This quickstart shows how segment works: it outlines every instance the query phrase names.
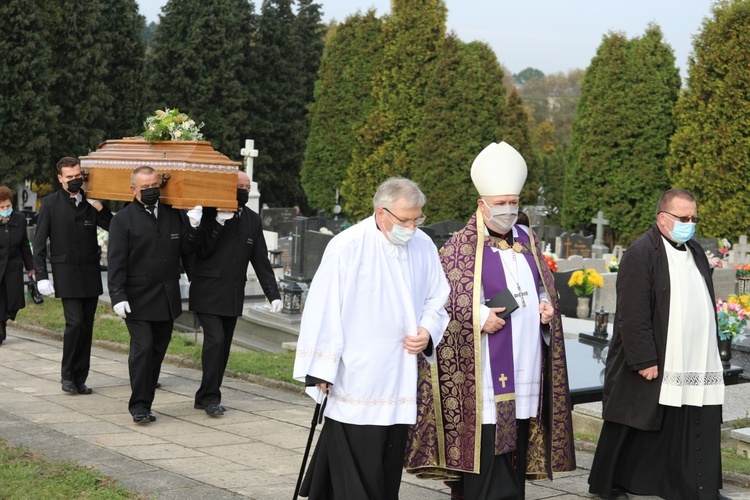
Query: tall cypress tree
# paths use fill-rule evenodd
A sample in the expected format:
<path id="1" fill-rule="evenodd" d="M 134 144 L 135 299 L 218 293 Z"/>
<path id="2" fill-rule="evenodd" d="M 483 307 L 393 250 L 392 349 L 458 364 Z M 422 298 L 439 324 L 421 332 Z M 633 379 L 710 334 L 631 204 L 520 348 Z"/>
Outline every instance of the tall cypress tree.
<path id="1" fill-rule="evenodd" d="M 103 14 L 103 20 L 100 30 L 108 38 L 107 45 L 112 48 L 106 54 L 108 71 L 104 78 L 104 82 L 112 96 L 112 102 L 107 122 L 105 126 L 105 135 L 108 140 L 136 134 L 141 131 L 144 118 L 143 97 L 145 86 L 143 82 L 144 72 L 145 44 L 140 36 L 145 28 L 145 18 L 139 14 L 138 5 L 135 0 L 110 0 Z"/>
<path id="2" fill-rule="evenodd" d="M 150 106 L 146 107 L 148 115 L 158 108 L 177 108 L 205 125 L 202 132 L 215 149 L 233 158 L 239 158 L 239 151 L 243 144 L 242 124 L 248 120 L 249 56 L 253 22 L 253 5 L 246 0 L 218 0 L 210 2 L 199 0 L 169 0 L 163 9 L 160 25 L 155 32 L 152 49 L 147 60 L 147 68 Z"/>
<path id="3" fill-rule="evenodd" d="M 372 212 L 370 200 L 377 186 L 389 176 L 411 176 L 413 172 L 414 149 L 420 124 L 423 118 L 425 91 L 428 83 L 429 67 L 437 55 L 437 51 L 444 38 L 447 12 L 443 0 L 393 0 L 391 16 L 385 22 L 383 60 L 374 78 L 373 93 L 377 103 L 376 109 L 358 135 L 358 147 L 354 150 L 352 162 L 342 189 L 346 200 L 346 210 L 359 218 Z"/>
<path id="4" fill-rule="evenodd" d="M 102 33 L 104 1 L 98 0 L 83 2 L 75 0 L 44 1 L 48 11 L 49 23 L 44 30 L 47 34 L 49 43 L 53 50 L 52 68 L 56 78 L 51 90 L 51 102 L 60 109 L 59 118 L 50 136 L 52 144 L 51 156 L 48 160 L 47 172 L 51 172 L 53 166 L 60 157 L 83 155 L 94 149 L 105 137 L 105 130 L 111 118 L 108 114 L 114 99 L 104 80 L 109 70 L 107 54 L 115 48 L 110 45 L 110 40 Z"/>
<path id="5" fill-rule="evenodd" d="M 296 16 L 292 10 L 292 0 L 264 0 L 253 45 L 250 67 L 255 93 L 250 105 L 249 130 L 259 152 L 256 162 L 255 178 L 259 183 L 263 202 L 273 206 L 304 205 L 304 195 L 300 185 L 299 174 L 304 154 L 307 126 L 307 115 L 306 106 L 312 101 L 313 87 L 322 51 L 322 44 L 314 39 L 317 32 L 322 40 L 323 31 L 318 5 L 302 1 L 300 15 Z"/>
<path id="6" fill-rule="evenodd" d="M 47 15 L 38 2 L 31 0 L 9 0 L 0 4 L 0 61 L 0 176 L 2 183 L 12 188 L 15 184 L 27 178 L 47 180 L 44 168 L 50 160 L 50 137 L 55 131 L 57 108 L 51 104 L 49 90 L 54 79 L 51 65 L 52 51 L 44 34 L 48 26 Z"/>
<path id="7" fill-rule="evenodd" d="M 700 216 L 705 220 L 698 226 L 704 236 L 733 237 L 750 232 L 750 219 L 748 215 L 750 156 L 750 71 L 750 56 L 747 49 L 750 44 L 750 3 L 746 0 L 721 0 L 712 8 L 713 17 L 704 20 L 701 32 L 694 40 L 694 51 L 689 60 L 689 77 L 687 90 L 677 105 L 677 130 L 672 138 L 669 171 L 674 185 L 688 189 L 697 196 Z"/>
<path id="8" fill-rule="evenodd" d="M 476 209 L 477 194 L 470 177 L 470 167 L 477 154 L 490 143 L 501 140 L 506 136 L 505 89 L 502 84 L 503 72 L 493 51 L 484 43 L 474 42 L 466 44 L 450 34 L 440 46 L 437 57 L 430 66 L 423 110 L 424 117 L 416 134 L 411 178 L 420 185 L 427 198 L 425 210 L 432 222 L 451 219 L 466 220 Z"/>
<path id="9" fill-rule="evenodd" d="M 584 77 L 581 97 L 573 128 L 565 177 L 563 223 L 568 229 L 575 229 L 581 223 L 588 226 L 598 210 L 603 210 L 609 218 L 613 242 L 627 245 L 652 223 L 654 206 L 659 195 L 670 183 L 664 174 L 668 141 L 674 129 L 673 108 L 678 95 L 680 80 L 671 48 L 663 42 L 661 30 L 652 24 L 641 38 L 627 40 L 622 34 L 612 33 L 605 37 Z"/>
<path id="10" fill-rule="evenodd" d="M 356 143 L 355 131 L 361 128 L 375 105 L 375 101 L 372 95 L 372 80 L 375 69 L 380 62 L 382 54 L 382 37 L 383 21 L 375 16 L 372 10 L 363 15 L 358 14 L 347 18 L 344 23 L 331 29 L 320 65 L 314 100 L 310 107 L 310 131 L 306 145 L 305 156 L 301 171 L 301 180 L 309 205 L 316 210 L 329 210 L 335 205 L 335 193 L 341 186 L 352 159 L 352 152 Z"/>

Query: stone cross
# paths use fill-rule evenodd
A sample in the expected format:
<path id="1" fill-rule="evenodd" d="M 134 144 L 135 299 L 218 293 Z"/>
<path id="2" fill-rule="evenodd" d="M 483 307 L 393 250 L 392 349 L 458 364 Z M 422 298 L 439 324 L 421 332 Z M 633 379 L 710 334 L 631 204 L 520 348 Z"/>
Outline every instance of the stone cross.
<path id="1" fill-rule="evenodd" d="M 732 247 L 732 250 L 730 262 L 737 264 L 743 264 L 748 263 L 748 253 L 750 253 L 750 246 L 748 243 L 748 235 L 741 235 L 739 238 L 739 242 L 734 244 Z"/>
<path id="2" fill-rule="evenodd" d="M 259 201 L 260 195 L 257 182 L 254 181 L 253 174 L 253 161 L 258 155 L 258 151 L 254 147 L 254 140 L 247 139 L 245 142 L 245 147 L 241 149 L 240 154 L 245 158 L 246 172 L 250 179 L 251 183 L 251 187 L 249 195 L 249 199 L 246 206 L 257 213 L 260 213 L 259 206 Z"/>
<path id="3" fill-rule="evenodd" d="M 591 220 L 592 223 L 596 224 L 596 235 L 592 249 L 593 258 L 602 258 L 603 254 L 609 251 L 609 248 L 603 244 L 603 236 L 604 226 L 609 224 L 609 220 L 604 218 L 604 211 L 597 211 L 597 217 Z"/>

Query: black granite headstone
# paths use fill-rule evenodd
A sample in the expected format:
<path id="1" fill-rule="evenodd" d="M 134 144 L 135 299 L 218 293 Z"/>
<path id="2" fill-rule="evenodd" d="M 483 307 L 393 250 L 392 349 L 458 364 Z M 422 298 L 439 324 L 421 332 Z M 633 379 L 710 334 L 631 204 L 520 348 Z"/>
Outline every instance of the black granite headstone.
<path id="1" fill-rule="evenodd" d="M 316 231 L 307 231 L 305 235 L 305 248 L 303 269 L 305 278 L 312 280 L 318 268 L 322 259 L 325 249 L 333 236 Z"/>
<path id="2" fill-rule="evenodd" d="M 576 313 L 578 298 L 572 288 L 568 286 L 568 281 L 575 270 L 568 270 L 554 273 L 555 284 L 559 295 L 559 306 L 561 314 L 570 317 L 576 317 Z M 591 305 L 589 304 L 589 314 Z"/>
<path id="3" fill-rule="evenodd" d="M 277 233 L 281 236 L 286 236 L 293 232 L 293 221 L 296 216 L 296 209 L 292 207 L 290 208 L 270 208 L 262 209 L 260 214 L 263 224 L 263 229 Z"/>
<path id="4" fill-rule="evenodd" d="M 592 258 L 592 253 L 593 235 L 583 236 L 576 234 L 564 233 L 560 235 L 562 247 L 562 255 L 557 256 L 562 259 L 566 259 L 573 255 L 579 255 L 585 258 Z"/>
<path id="5" fill-rule="evenodd" d="M 704 251 L 711 252 L 714 257 L 721 257 L 718 251 L 718 238 L 696 238 L 696 239 L 703 249 Z"/>

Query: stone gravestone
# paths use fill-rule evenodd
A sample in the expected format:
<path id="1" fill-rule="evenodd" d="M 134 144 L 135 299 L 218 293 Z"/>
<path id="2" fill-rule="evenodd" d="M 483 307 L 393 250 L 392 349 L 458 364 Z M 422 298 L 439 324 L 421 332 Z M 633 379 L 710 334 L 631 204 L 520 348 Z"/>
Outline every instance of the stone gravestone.
<path id="1" fill-rule="evenodd" d="M 609 220 L 604 218 L 604 212 L 598 210 L 597 217 L 591 220 L 592 223 L 596 224 L 596 237 L 592 246 L 593 257 L 602 258 L 604 253 L 608 253 L 609 249 L 603 242 L 603 236 L 604 226 L 609 224 Z"/>
<path id="2" fill-rule="evenodd" d="M 438 249 L 440 249 L 454 233 L 460 231 L 465 226 L 465 222 L 448 220 L 450 221 L 443 221 L 432 224 L 425 227 L 434 230 L 434 236 L 431 236 Z"/>
<path id="3" fill-rule="evenodd" d="M 562 228 L 558 226 L 545 225 L 544 227 L 543 234 L 539 235 L 546 246 L 548 243 L 551 247 L 555 245 L 556 238 L 563 234 Z"/>
<path id="4" fill-rule="evenodd" d="M 732 264 L 743 264 L 750 263 L 750 246 L 747 241 L 748 239 L 747 235 L 741 235 L 739 238 L 739 242 L 732 245 L 731 250 L 729 261 Z"/>
<path id="5" fill-rule="evenodd" d="M 316 231 L 306 231 L 304 240 L 305 249 L 303 262 L 304 276 L 307 280 L 312 280 L 320 264 L 324 252 L 333 235 L 326 234 Z"/>
<path id="6" fill-rule="evenodd" d="M 715 257 L 721 257 L 718 251 L 718 238 L 695 238 L 697 242 L 698 242 L 705 252 L 709 252 Z"/>
<path id="7" fill-rule="evenodd" d="M 284 275 L 291 275 L 292 250 L 293 240 L 293 236 L 287 236 L 283 237 L 278 237 L 278 243 L 277 247 L 281 252 L 281 265 L 284 270 Z"/>
<path id="8" fill-rule="evenodd" d="M 566 259 L 573 255 L 580 255 L 581 257 L 588 258 L 592 257 L 592 252 L 593 236 L 583 236 L 576 234 L 563 233 L 560 237 L 560 248 L 558 248 L 556 252 L 559 258 Z"/>
<path id="9" fill-rule="evenodd" d="M 296 216 L 296 210 L 292 207 L 288 208 L 263 208 L 260 213 L 264 229 L 268 231 L 272 231 L 277 233 L 281 236 L 286 236 L 292 233 L 294 228 L 294 220 Z"/>

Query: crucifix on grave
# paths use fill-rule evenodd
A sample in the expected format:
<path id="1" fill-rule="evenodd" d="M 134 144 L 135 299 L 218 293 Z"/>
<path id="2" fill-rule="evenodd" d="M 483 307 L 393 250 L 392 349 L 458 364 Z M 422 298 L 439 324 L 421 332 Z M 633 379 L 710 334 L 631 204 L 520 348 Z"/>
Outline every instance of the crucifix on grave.
<path id="1" fill-rule="evenodd" d="M 250 179 L 251 183 L 250 182 L 251 187 L 249 195 L 249 199 L 246 206 L 257 213 L 260 213 L 259 202 L 260 194 L 258 188 L 258 183 L 254 181 L 253 174 L 253 161 L 258 155 L 258 151 L 254 147 L 254 140 L 249 139 L 245 141 L 245 147 L 241 149 L 240 154 L 243 156 L 246 168 L 246 172 Z"/>
<path id="2" fill-rule="evenodd" d="M 602 258 L 604 253 L 609 253 L 609 248 L 604 244 L 603 239 L 604 226 L 609 224 L 609 220 L 604 218 L 604 212 L 598 210 L 597 217 L 591 220 L 592 223 L 596 224 L 596 236 L 592 248 L 592 256 L 595 258 Z"/>

